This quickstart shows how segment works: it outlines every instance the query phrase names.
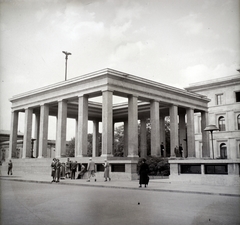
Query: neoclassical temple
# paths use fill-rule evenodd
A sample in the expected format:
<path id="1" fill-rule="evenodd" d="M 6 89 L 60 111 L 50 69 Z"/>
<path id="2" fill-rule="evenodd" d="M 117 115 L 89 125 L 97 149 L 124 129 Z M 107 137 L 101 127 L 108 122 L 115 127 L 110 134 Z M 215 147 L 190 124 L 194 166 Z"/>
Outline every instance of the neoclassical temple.
<path id="1" fill-rule="evenodd" d="M 36 145 L 35 149 L 37 158 L 45 158 L 47 154 L 48 129 L 49 123 L 49 116 L 55 116 L 57 119 L 56 134 L 56 148 L 55 157 L 61 158 L 65 154 L 66 148 L 66 124 L 67 118 L 75 119 L 76 123 L 75 130 L 75 158 L 87 158 L 88 132 L 88 121 L 93 121 L 93 157 L 100 158 L 104 157 L 114 161 L 113 152 L 113 142 L 114 124 L 117 122 L 124 122 L 124 156 L 122 160 L 135 160 L 139 157 L 138 140 L 138 125 L 140 121 L 140 133 L 141 137 L 140 150 L 141 157 L 146 157 L 146 120 L 150 118 L 151 128 L 151 155 L 159 156 L 160 152 L 160 143 L 165 141 L 164 117 L 170 116 L 170 148 L 171 156 L 174 156 L 174 148 L 181 143 L 184 145 L 184 150 L 188 149 L 187 155 L 189 159 L 196 157 L 195 147 L 194 124 L 194 113 L 200 113 L 201 117 L 201 126 L 203 130 L 208 124 L 208 104 L 209 100 L 206 96 L 198 94 L 132 75 L 111 69 L 104 69 L 98 71 L 64 81 L 28 92 L 13 96 L 10 100 L 12 104 L 12 112 L 9 153 L 9 158 L 12 158 L 13 153 L 16 149 L 18 127 L 19 113 L 25 113 L 25 118 L 23 148 L 22 158 L 27 158 L 31 157 L 31 137 L 33 126 L 33 115 L 35 115 L 34 136 Z M 206 132 L 202 132 L 202 157 L 209 157 L 209 134 Z M 97 144 L 99 131 L 99 123 L 102 123 L 102 154 L 99 156 Z M 124 103 L 113 104 L 113 96 L 117 96 L 127 99 Z M 101 96 L 102 102 L 97 102 L 90 99 Z"/>

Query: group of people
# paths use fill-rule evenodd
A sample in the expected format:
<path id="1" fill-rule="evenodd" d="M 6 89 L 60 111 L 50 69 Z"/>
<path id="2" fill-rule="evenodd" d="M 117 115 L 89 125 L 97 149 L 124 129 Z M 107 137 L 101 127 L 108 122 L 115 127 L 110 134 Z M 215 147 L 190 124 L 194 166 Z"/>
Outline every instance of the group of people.
<path id="1" fill-rule="evenodd" d="M 68 158 L 66 163 L 62 163 L 58 160 L 60 159 L 53 158 L 53 160 L 51 164 L 51 170 L 52 168 L 51 175 L 53 179 L 52 182 L 59 182 L 61 177 L 61 179 L 68 178 L 75 179 L 78 166 L 77 160 L 76 162 L 72 161 Z M 90 182 L 90 178 L 93 177 L 96 183 L 97 179 L 95 174 L 96 170 L 96 165 L 94 161 L 92 161 L 92 158 L 89 158 L 89 161 L 86 169 L 83 163 L 80 168 L 81 168 L 77 176 L 77 179 L 82 179 L 84 174 L 88 171 L 88 177 L 87 182 Z M 104 168 L 104 175 L 105 181 L 109 180 L 110 181 L 111 179 L 109 175 L 109 162 L 105 159 L 103 164 Z"/>
<path id="2" fill-rule="evenodd" d="M 70 161 L 69 158 L 68 158 L 66 163 L 62 162 L 62 164 L 59 159 L 53 158 L 53 160 L 51 164 L 51 175 L 53 179 L 52 182 L 60 182 L 60 179 L 71 178 L 71 179 L 75 179 L 76 175 L 77 168 L 78 164 L 77 161 Z"/>
<path id="3" fill-rule="evenodd" d="M 175 147 L 174 152 L 177 158 L 178 157 L 183 157 L 184 153 L 183 155 L 183 148 L 181 143 L 180 145 Z"/>

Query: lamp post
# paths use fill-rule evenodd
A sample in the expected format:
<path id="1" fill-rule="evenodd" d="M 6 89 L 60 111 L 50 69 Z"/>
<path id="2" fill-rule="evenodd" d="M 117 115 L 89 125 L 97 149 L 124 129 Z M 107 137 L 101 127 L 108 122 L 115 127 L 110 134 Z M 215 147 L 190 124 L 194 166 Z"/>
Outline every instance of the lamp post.
<path id="1" fill-rule="evenodd" d="M 65 54 L 65 61 L 66 59 L 65 64 L 65 82 L 67 79 L 67 65 L 68 55 L 70 55 L 72 54 L 66 51 L 63 51 L 61 52 Z"/>
<path id="2" fill-rule="evenodd" d="M 215 131 L 219 130 L 218 126 L 217 128 L 216 125 L 209 125 L 203 130 L 206 131 L 210 131 L 211 135 L 212 143 L 212 148 L 213 160 L 214 158 L 214 152 L 213 137 L 213 131 Z"/>

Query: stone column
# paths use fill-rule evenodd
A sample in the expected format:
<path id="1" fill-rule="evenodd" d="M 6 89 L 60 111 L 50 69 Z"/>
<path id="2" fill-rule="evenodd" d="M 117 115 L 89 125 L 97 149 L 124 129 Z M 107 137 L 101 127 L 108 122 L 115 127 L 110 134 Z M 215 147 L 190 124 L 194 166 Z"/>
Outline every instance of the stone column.
<path id="1" fill-rule="evenodd" d="M 87 154 L 88 148 L 87 150 L 88 142 L 88 95 L 82 95 L 84 96 L 79 96 L 78 115 L 78 142 L 77 157 L 82 157 L 87 156 Z"/>
<path id="2" fill-rule="evenodd" d="M 17 140 L 18 124 L 19 112 L 15 111 L 12 111 L 11 120 L 10 138 L 9 140 L 10 144 L 9 142 L 9 153 L 8 158 L 11 159 L 12 157 L 12 155 L 13 151 L 15 156 L 17 145 Z"/>
<path id="3" fill-rule="evenodd" d="M 22 158 L 30 158 L 31 156 L 32 145 L 31 141 L 32 127 L 32 119 L 33 109 L 30 108 L 26 108 L 25 111 L 25 119 L 24 132 L 23 149 L 23 154 Z"/>
<path id="4" fill-rule="evenodd" d="M 98 157 L 99 155 L 99 146 L 98 148 L 99 144 L 99 122 L 95 120 L 93 122 L 93 139 L 92 144 L 93 142 L 92 151 L 92 156 L 94 157 Z"/>
<path id="5" fill-rule="evenodd" d="M 48 129 L 49 111 L 49 106 L 44 104 L 40 106 L 40 125 L 39 142 L 39 153 L 38 158 L 45 158 L 47 157 L 47 153 L 48 137 Z"/>
<path id="6" fill-rule="evenodd" d="M 103 157 L 114 156 L 112 155 L 113 131 L 113 102 L 112 104 L 113 96 L 113 92 L 108 90 L 106 90 L 102 92 L 102 116 L 102 152 L 101 157 Z"/>
<path id="7" fill-rule="evenodd" d="M 201 114 L 201 125 L 202 141 L 202 157 L 205 158 L 210 158 L 210 154 L 209 137 L 209 131 L 205 131 L 203 130 L 207 127 L 208 123 L 208 112 L 204 111 L 202 111 Z"/>
<path id="8" fill-rule="evenodd" d="M 128 129 L 129 133 L 128 138 L 128 157 L 138 157 L 138 107 L 137 100 L 138 100 L 136 96 L 129 96 L 128 101 Z"/>
<path id="9" fill-rule="evenodd" d="M 34 147 L 35 157 L 37 158 L 39 155 L 39 140 L 40 124 L 40 113 L 38 112 L 36 113 L 35 114 L 35 123 L 34 138 L 35 138 Z"/>
<path id="10" fill-rule="evenodd" d="M 176 156 L 174 152 L 174 148 L 179 145 L 178 140 L 178 107 L 175 105 L 171 105 L 169 109 L 170 115 L 170 155 L 171 157 L 175 157 Z"/>
<path id="11" fill-rule="evenodd" d="M 63 155 L 65 155 L 66 149 L 66 135 L 67 117 L 67 101 L 65 100 L 60 100 L 58 103 L 58 109 L 57 126 L 57 140 L 55 153 L 55 157 L 59 158 Z"/>
<path id="12" fill-rule="evenodd" d="M 146 158 L 147 156 L 147 139 L 146 124 L 146 118 L 142 118 L 144 119 L 141 119 L 140 130 L 140 155 L 142 158 Z"/>
<path id="13" fill-rule="evenodd" d="M 160 146 L 162 141 L 164 145 L 164 151 L 163 156 L 166 157 L 166 147 L 165 132 L 165 116 L 162 116 L 160 113 Z M 161 152 L 161 147 L 160 150 Z"/>
<path id="14" fill-rule="evenodd" d="M 186 150 L 186 126 L 185 117 L 185 113 L 181 112 L 180 114 L 179 112 L 179 143 L 182 144 L 183 150 L 183 156 L 184 158 L 188 155 L 185 154 L 187 153 Z"/>
<path id="15" fill-rule="evenodd" d="M 159 125 L 159 115 L 160 117 L 159 108 L 159 102 L 158 102 L 154 100 L 150 102 L 150 110 L 151 128 L 151 155 L 156 156 L 160 156 L 160 141 L 159 136 L 160 132 Z"/>
<path id="16" fill-rule="evenodd" d="M 75 143 L 74 156 L 77 157 L 78 153 L 77 155 L 78 143 L 78 118 L 76 118 L 75 121 Z"/>
<path id="17" fill-rule="evenodd" d="M 127 157 L 128 155 L 128 121 L 124 121 L 124 157 Z"/>
<path id="18" fill-rule="evenodd" d="M 195 143 L 194 126 L 194 110 L 192 108 L 188 108 L 187 111 L 187 139 L 188 157 L 196 157 L 195 147 Z"/>

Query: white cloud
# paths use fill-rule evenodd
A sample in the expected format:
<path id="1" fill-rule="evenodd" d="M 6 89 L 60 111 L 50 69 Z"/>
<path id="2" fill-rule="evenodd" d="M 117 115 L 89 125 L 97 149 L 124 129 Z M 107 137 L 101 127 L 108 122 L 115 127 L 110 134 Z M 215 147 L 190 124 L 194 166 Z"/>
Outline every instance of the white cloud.
<path id="1" fill-rule="evenodd" d="M 197 64 L 199 65 L 192 66 L 180 71 L 180 75 L 181 75 L 183 81 L 185 81 L 183 85 L 183 86 L 187 86 L 191 83 L 195 83 L 195 82 L 213 79 L 221 77 L 224 77 L 234 75 L 239 73 L 235 70 L 238 68 L 236 64 L 227 65 L 223 64 L 219 64 L 214 67 L 209 67 L 204 64 Z"/>
<path id="2" fill-rule="evenodd" d="M 185 29 L 187 34 L 192 34 L 196 35 L 200 33 L 202 31 L 203 27 L 203 23 L 198 21 L 198 15 L 196 14 L 190 13 L 190 14 L 177 20 L 177 24 L 184 29 Z"/>

